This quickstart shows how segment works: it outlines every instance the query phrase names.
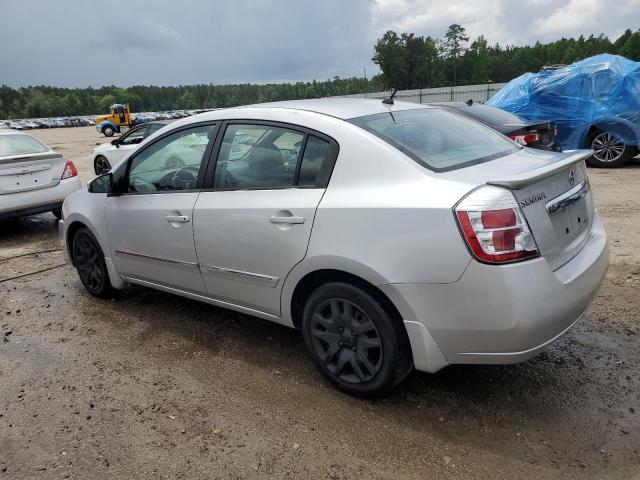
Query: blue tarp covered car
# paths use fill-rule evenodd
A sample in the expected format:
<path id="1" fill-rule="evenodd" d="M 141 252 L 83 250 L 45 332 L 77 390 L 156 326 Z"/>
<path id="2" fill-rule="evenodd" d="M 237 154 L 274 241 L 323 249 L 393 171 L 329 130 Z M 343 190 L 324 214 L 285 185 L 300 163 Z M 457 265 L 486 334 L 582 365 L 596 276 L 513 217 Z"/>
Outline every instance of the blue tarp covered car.
<path id="1" fill-rule="evenodd" d="M 536 74 L 526 73 L 512 80 L 485 103 L 533 120 L 555 120 L 562 149 L 593 148 L 594 155 L 589 162 L 592 166 L 608 167 L 621 166 L 637 153 L 640 142 L 640 63 L 616 55 L 602 54 L 565 66 L 543 70 Z"/>

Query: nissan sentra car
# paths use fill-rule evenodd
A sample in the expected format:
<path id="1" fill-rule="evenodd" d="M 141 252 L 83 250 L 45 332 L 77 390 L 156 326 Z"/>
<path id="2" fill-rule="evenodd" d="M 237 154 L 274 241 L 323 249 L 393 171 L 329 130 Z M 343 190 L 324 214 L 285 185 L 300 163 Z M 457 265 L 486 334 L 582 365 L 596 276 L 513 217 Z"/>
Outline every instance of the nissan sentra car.
<path id="1" fill-rule="evenodd" d="M 439 108 L 388 100 L 325 99 L 284 102 L 213 111 L 178 121 L 145 139 L 127 160 L 66 199 L 59 228 L 67 254 L 87 291 L 97 297 L 108 297 L 131 282 L 252 315 L 301 330 L 309 354 L 321 372 L 338 388 L 355 395 L 377 395 L 399 383 L 412 368 L 433 373 L 450 364 L 507 364 L 530 359 L 570 329 L 579 320 L 601 284 L 608 265 L 607 241 L 601 220 L 594 209 L 584 161 L 590 151 L 552 152 L 525 148 L 476 121 Z"/>
<path id="2" fill-rule="evenodd" d="M 74 163 L 31 136 L 19 131 L 3 129 L 0 132 L 0 219 L 50 212 L 60 219 L 63 200 L 67 195 L 81 188 L 81 183 Z"/>

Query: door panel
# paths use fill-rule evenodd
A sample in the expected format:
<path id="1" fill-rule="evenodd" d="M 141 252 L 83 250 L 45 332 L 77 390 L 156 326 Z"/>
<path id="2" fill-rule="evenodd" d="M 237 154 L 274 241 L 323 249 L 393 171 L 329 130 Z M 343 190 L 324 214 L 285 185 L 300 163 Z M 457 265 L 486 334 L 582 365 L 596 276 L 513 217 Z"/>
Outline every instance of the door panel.
<path id="1" fill-rule="evenodd" d="M 126 178 L 120 196 L 109 196 L 107 202 L 106 221 L 114 263 L 119 273 L 126 277 L 143 280 L 192 292 L 202 293 L 206 291 L 196 256 L 193 234 L 193 209 L 199 194 L 200 179 L 205 170 L 208 147 L 213 141 L 217 125 L 200 125 L 170 132 L 134 155 L 128 163 Z"/>
<path id="2" fill-rule="evenodd" d="M 325 189 L 291 189 L 224 191 L 202 192 L 197 200 L 194 211 L 194 235 L 198 257 L 208 294 L 217 299 L 252 308 L 276 315 L 280 314 L 280 292 L 285 278 L 294 266 L 305 257 L 316 209 Z"/>
<path id="3" fill-rule="evenodd" d="M 160 194 L 138 195 L 125 195 L 117 197 L 107 197 L 107 225 L 112 253 L 117 271 L 122 275 L 200 293 L 206 292 L 199 269 L 194 246 L 192 220 L 193 208 L 198 196 L 198 192 L 174 192 Z"/>

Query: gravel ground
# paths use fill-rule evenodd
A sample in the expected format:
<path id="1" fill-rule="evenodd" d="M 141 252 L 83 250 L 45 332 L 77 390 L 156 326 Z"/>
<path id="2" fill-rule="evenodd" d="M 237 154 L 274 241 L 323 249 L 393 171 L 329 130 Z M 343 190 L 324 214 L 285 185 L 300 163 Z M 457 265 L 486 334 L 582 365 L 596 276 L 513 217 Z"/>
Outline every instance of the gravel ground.
<path id="1" fill-rule="evenodd" d="M 514 366 L 453 366 L 433 375 L 415 372 L 388 397 L 370 401 L 349 398 L 330 387 L 314 369 L 298 332 L 257 319 L 140 287 L 127 288 L 115 301 L 93 300 L 83 289 L 73 268 L 64 266 L 53 215 L 48 214 L 0 223 L 0 478 L 280 478 L 284 479 L 419 478 L 536 478 L 640 478 L 640 300 L 640 161 L 619 170 L 590 170 L 592 187 L 611 240 L 611 266 L 604 285 L 583 320 L 565 337 L 533 360 Z M 103 140 L 92 127 L 35 131 L 36 135 L 77 163 L 84 182 L 92 177 L 88 159 L 93 144 Z"/>

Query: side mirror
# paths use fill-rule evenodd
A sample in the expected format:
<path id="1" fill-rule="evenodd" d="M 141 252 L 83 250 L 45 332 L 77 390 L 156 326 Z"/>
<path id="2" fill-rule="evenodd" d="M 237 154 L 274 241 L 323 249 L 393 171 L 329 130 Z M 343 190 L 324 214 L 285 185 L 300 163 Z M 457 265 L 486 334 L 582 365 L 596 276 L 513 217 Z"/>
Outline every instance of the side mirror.
<path id="1" fill-rule="evenodd" d="M 111 144 L 117 147 L 118 149 L 119 147 L 119 139 L 115 139 L 111 141 Z"/>
<path id="2" fill-rule="evenodd" d="M 109 173 L 103 175 L 96 178 L 89 183 L 88 188 L 89 193 L 109 193 L 112 191 L 114 184 L 113 175 L 110 171 Z"/>

